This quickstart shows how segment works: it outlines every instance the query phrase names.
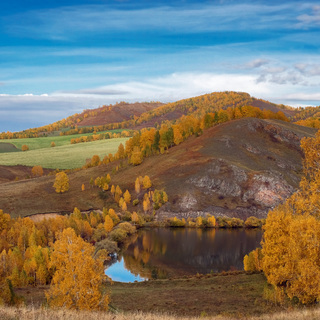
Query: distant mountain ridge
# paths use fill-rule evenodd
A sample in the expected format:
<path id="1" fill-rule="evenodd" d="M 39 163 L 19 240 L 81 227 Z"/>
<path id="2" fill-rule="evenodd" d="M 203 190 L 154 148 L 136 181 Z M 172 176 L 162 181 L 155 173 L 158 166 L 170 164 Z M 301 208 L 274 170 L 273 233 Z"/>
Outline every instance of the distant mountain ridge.
<path id="1" fill-rule="evenodd" d="M 7 182 L 0 184 L 1 201 L 0 208 L 10 213 L 23 216 L 40 213 L 59 213 L 72 212 L 75 206 L 83 211 L 115 206 L 114 197 L 108 192 L 101 194 L 98 189 L 88 186 L 90 180 L 112 172 L 112 184 L 120 186 L 123 191 L 127 189 L 139 200 L 138 205 L 128 204 L 128 210 L 143 212 L 142 204 L 143 200 L 135 193 L 134 182 L 137 177 L 148 175 L 156 189 L 167 191 L 169 202 L 156 211 L 155 216 L 160 219 L 177 216 L 183 218 L 211 215 L 245 218 L 249 216 L 265 217 L 269 209 L 280 203 L 292 194 L 298 186 L 302 170 L 302 160 L 303 156 L 300 146 L 300 140 L 304 137 L 313 137 L 317 130 L 288 122 L 287 116 L 294 117 L 298 111 L 286 106 L 273 104 L 263 100 L 256 99 L 245 93 L 229 92 L 217 92 L 164 105 L 139 105 L 142 109 L 151 109 L 122 122 L 109 124 L 105 126 L 139 129 L 153 127 L 153 129 L 136 132 L 135 146 L 139 149 L 136 153 L 142 154 L 142 138 L 148 140 L 147 132 L 160 132 L 165 126 L 168 134 L 175 135 L 174 130 L 181 132 L 181 141 L 171 142 L 170 146 L 153 153 L 149 146 L 149 155 L 135 166 L 129 164 L 125 155 L 112 163 L 107 161 L 102 165 L 70 173 L 70 190 L 65 194 L 56 194 L 52 187 L 54 176 L 49 176 L 28 180 Z M 102 120 L 109 107 L 104 107 L 99 111 L 84 111 L 77 122 L 79 129 L 83 123 L 95 123 Z M 181 122 L 193 119 L 199 122 L 196 131 L 192 126 L 186 132 Z M 122 109 L 131 108 L 131 105 L 121 104 L 118 109 L 112 107 L 119 115 Z M 205 125 L 206 116 L 210 120 L 218 119 L 215 124 Z M 13 180 L 5 169 L 6 177 L 3 181 Z M 86 185 L 85 193 L 80 191 L 82 184 Z M 272 114 L 281 120 L 271 120 Z M 266 110 L 262 113 L 258 108 Z"/>
<path id="2" fill-rule="evenodd" d="M 85 130 L 86 132 L 101 131 L 121 128 L 138 129 L 160 125 L 165 121 L 173 121 L 185 115 L 191 115 L 197 117 L 201 117 L 205 114 L 237 107 L 252 106 L 271 111 L 276 113 L 280 111 L 290 118 L 296 116 L 298 111 L 288 106 L 271 103 L 271 102 L 251 97 L 248 93 L 240 92 L 227 91 L 225 92 L 215 92 L 196 97 L 181 100 L 171 103 L 164 104 L 160 102 L 129 103 L 121 102 L 114 105 L 103 106 L 95 109 L 88 109 L 79 114 L 75 114 L 56 122 L 42 127 L 30 129 L 17 133 L 0 133 L 0 139 L 15 138 L 23 137 L 24 138 L 45 135 L 49 135 L 55 132 L 59 131 L 63 134 L 70 134 L 81 133 L 81 128 L 86 127 L 91 127 L 91 131 Z"/>

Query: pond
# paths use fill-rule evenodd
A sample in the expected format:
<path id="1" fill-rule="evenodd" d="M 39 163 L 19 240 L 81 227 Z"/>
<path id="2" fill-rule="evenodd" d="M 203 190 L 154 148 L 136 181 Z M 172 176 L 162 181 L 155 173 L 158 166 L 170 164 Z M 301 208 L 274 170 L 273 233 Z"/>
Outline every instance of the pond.
<path id="1" fill-rule="evenodd" d="M 262 235 L 261 229 L 202 229 L 180 228 L 159 228 L 157 229 L 142 229 L 130 239 L 119 255 L 112 261 L 110 266 L 106 270 L 106 274 L 115 281 L 128 282 L 139 281 L 149 279 L 177 277 L 215 272 L 234 270 L 243 270 L 243 257 L 251 251 L 260 246 Z"/>

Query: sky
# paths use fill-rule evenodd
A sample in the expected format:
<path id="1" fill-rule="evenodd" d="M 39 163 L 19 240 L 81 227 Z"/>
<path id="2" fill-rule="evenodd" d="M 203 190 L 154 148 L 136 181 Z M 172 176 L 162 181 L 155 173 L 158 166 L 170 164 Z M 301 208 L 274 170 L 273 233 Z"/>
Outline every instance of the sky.
<path id="1" fill-rule="evenodd" d="M 320 105 L 320 1 L 226 0 L 197 1 L 193 0 L 168 1 L 134 0 L 76 0 L 12 0 L 0 2 L 0 131 L 17 131 L 48 124 L 84 110 L 123 101 L 130 102 L 158 101 L 168 102 L 217 91 L 238 91 L 247 92 L 254 97 L 294 106 Z"/>

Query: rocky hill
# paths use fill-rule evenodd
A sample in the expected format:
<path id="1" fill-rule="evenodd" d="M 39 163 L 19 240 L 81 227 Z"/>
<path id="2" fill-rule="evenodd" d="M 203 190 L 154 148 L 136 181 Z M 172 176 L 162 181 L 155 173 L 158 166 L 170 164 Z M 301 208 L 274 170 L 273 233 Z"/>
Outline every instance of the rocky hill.
<path id="1" fill-rule="evenodd" d="M 170 201 L 156 212 L 156 216 L 160 219 L 167 217 L 195 217 L 209 213 L 213 215 L 245 218 L 249 216 L 265 217 L 269 209 L 278 204 L 286 198 L 298 187 L 302 166 L 302 153 L 300 147 L 300 139 L 305 136 L 313 136 L 317 130 L 277 120 L 265 120 L 253 118 L 243 118 L 218 125 L 207 130 L 199 137 L 192 137 L 183 143 L 170 149 L 166 154 L 148 157 L 140 166 L 127 165 L 115 173 L 116 162 L 70 173 L 70 190 L 64 194 L 56 194 L 52 186 L 55 177 L 49 176 L 29 180 L 9 182 L 0 184 L 0 208 L 16 216 L 23 216 L 38 213 L 71 212 L 75 206 L 82 210 L 100 209 L 104 206 L 116 206 L 109 191 L 102 195 L 98 188 L 91 188 L 89 180 L 111 172 L 112 184 L 120 186 L 124 192 L 127 188 L 135 199 L 140 197 L 134 192 L 134 181 L 139 176 L 149 175 L 156 189 L 165 189 Z M 128 205 L 128 210 L 142 211 L 142 198 L 137 206 Z M 86 185 L 86 191 L 81 191 L 81 184 Z"/>

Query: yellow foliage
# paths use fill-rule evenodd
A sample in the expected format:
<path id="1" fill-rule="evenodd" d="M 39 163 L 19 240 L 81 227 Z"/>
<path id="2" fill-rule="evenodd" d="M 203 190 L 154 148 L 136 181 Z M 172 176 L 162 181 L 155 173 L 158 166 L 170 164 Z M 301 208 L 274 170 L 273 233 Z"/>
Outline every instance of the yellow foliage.
<path id="1" fill-rule="evenodd" d="M 214 216 L 210 216 L 210 218 L 209 216 L 207 220 L 208 222 L 211 227 L 215 227 L 216 225 L 216 220 Z"/>
<path id="2" fill-rule="evenodd" d="M 127 189 L 123 196 L 125 202 L 129 204 L 131 201 L 131 196 L 129 191 Z"/>
<path id="3" fill-rule="evenodd" d="M 140 181 L 139 176 L 135 181 L 135 189 L 136 193 L 140 193 L 140 189 L 141 191 L 140 186 Z"/>
<path id="4" fill-rule="evenodd" d="M 135 212 L 133 212 L 131 216 L 131 221 L 135 222 L 133 223 L 138 223 L 139 221 L 139 217 L 137 213 Z"/>
<path id="5" fill-rule="evenodd" d="M 143 209 L 146 213 L 150 208 L 150 204 L 151 206 L 149 198 L 146 198 L 143 202 Z"/>
<path id="6" fill-rule="evenodd" d="M 147 176 L 146 175 L 143 179 L 143 188 L 146 189 L 150 188 L 152 185 L 150 178 Z"/>
<path id="7" fill-rule="evenodd" d="M 113 229 L 114 225 L 112 218 L 108 215 L 105 218 L 104 227 L 107 232 L 109 232 Z"/>
<path id="8" fill-rule="evenodd" d="M 53 277 L 49 290 L 46 294 L 47 300 L 50 306 L 55 307 L 64 307 L 72 309 L 87 310 L 99 309 L 104 310 L 108 309 L 109 297 L 101 293 L 102 284 L 106 277 L 104 273 L 104 267 L 102 261 L 98 261 L 93 258 L 94 247 L 77 236 L 72 228 L 67 228 L 59 235 L 58 239 L 53 246 L 53 250 L 50 261 L 50 266 L 56 270 Z"/>
<path id="9" fill-rule="evenodd" d="M 32 175 L 35 176 L 39 176 L 39 177 L 43 175 L 43 170 L 42 166 L 38 165 L 39 166 L 34 166 L 31 171 Z"/>
<path id="10" fill-rule="evenodd" d="M 268 280 L 276 289 L 283 288 L 285 294 L 290 298 L 297 297 L 301 303 L 308 304 L 314 303 L 320 301 L 320 222 L 320 216 L 319 212 L 320 208 L 319 191 L 320 183 L 320 156 L 319 149 L 320 136 L 318 132 L 317 137 L 303 139 L 302 143 L 302 147 L 305 152 L 304 169 L 304 176 L 300 184 L 300 190 L 287 199 L 286 203 L 277 207 L 268 214 L 264 228 L 265 230 L 262 244 L 263 264 L 263 270 Z"/>
<path id="11" fill-rule="evenodd" d="M 262 257 L 261 248 L 257 248 L 244 257 L 243 261 L 244 265 L 244 270 L 247 271 L 261 271 L 262 269 Z"/>
<path id="12" fill-rule="evenodd" d="M 64 172 L 60 172 L 56 174 L 56 176 L 55 181 L 53 186 L 55 189 L 57 193 L 63 193 L 69 190 L 69 179 L 66 173 Z"/>
<path id="13" fill-rule="evenodd" d="M 201 227 L 203 222 L 201 215 L 200 217 L 199 215 L 196 219 L 196 225 L 197 227 Z"/>

